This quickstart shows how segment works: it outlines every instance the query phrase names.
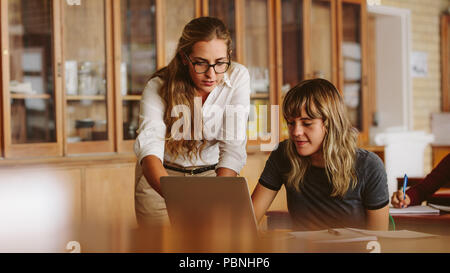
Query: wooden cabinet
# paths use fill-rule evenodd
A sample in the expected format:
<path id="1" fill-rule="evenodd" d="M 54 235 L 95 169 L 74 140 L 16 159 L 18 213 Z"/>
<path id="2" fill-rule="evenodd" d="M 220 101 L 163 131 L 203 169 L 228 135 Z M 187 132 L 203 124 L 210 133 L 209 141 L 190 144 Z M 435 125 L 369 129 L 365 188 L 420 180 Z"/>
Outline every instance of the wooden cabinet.
<path id="1" fill-rule="evenodd" d="M 1 2 L 2 80 L 2 96 L 1 156 L 7 159 L 43 156 L 48 157 L 64 157 L 76 154 L 88 154 L 107 153 L 112 154 L 131 153 L 137 127 L 141 94 L 151 74 L 168 63 L 172 57 L 183 26 L 193 18 L 204 15 L 218 16 L 228 25 L 233 39 L 233 59 L 247 66 L 251 77 L 251 102 L 254 106 L 250 114 L 249 129 L 249 145 L 259 144 L 272 137 L 288 138 L 286 125 L 278 108 L 278 124 L 271 122 L 272 105 L 280 107 L 285 92 L 303 79 L 321 77 L 332 81 L 342 92 L 353 123 L 360 131 L 363 143 L 368 141 L 368 119 L 366 77 L 366 5 L 364 0 L 188 0 L 184 1 L 172 0 L 100 0 L 80 1 L 51 0 L 39 1 L 8 0 Z"/>

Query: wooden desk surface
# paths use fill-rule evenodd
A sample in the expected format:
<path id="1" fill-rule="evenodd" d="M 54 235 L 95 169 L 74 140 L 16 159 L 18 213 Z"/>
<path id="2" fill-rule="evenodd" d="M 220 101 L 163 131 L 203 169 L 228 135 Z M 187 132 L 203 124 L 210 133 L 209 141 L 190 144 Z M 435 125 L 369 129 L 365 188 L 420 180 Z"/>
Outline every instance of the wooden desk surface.
<path id="1" fill-rule="evenodd" d="M 288 235 L 289 230 L 275 230 L 263 232 L 257 236 L 237 236 L 229 237 L 224 235 L 214 238 L 207 234 L 199 237 L 183 237 L 172 233 L 166 229 L 154 229 L 152 230 L 133 230 L 121 235 L 116 230 L 113 234 L 89 232 L 88 236 L 83 236 L 81 243 L 83 252 L 116 252 L 175 253 L 288 253 L 368 253 L 373 251 L 367 241 L 363 242 L 320 244 L 293 238 Z M 429 238 L 415 239 L 395 239 L 377 238 L 378 250 L 382 253 L 450 253 L 450 236 L 438 236 Z"/>
<path id="2" fill-rule="evenodd" d="M 450 213 L 441 212 L 441 215 L 395 215 L 393 216 L 397 231 L 402 229 L 411 230 L 428 233 L 436 234 L 446 236 L 450 236 Z"/>

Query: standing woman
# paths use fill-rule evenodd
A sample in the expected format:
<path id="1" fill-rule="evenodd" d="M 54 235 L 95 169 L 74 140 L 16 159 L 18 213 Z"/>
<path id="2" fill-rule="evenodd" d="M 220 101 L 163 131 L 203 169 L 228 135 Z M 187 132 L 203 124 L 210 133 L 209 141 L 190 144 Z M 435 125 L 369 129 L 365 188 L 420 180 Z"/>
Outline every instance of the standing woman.
<path id="1" fill-rule="evenodd" d="M 175 56 L 167 66 L 157 71 L 151 78 L 143 92 L 141 103 L 139 133 L 134 147 L 138 160 L 136 168 L 135 207 L 138 224 L 144 227 L 168 224 L 168 217 L 160 186 L 160 177 L 170 175 L 183 176 L 187 175 L 210 176 L 237 176 L 246 162 L 246 127 L 250 97 L 250 79 L 248 71 L 245 67 L 230 60 L 231 52 L 231 36 L 223 22 L 216 18 L 208 17 L 201 17 L 193 20 L 186 25 L 179 40 Z M 227 117 L 232 117 L 232 123 Z"/>
<path id="2" fill-rule="evenodd" d="M 337 89 L 325 79 L 314 79 L 301 82 L 287 93 L 283 103 L 283 115 L 288 124 L 290 139 L 283 142 L 271 153 L 252 196 L 256 216 L 259 222 L 283 184 L 286 186 L 288 210 L 296 230 L 314 230 L 338 227 L 353 227 L 380 230 L 388 230 L 388 205 L 389 201 L 386 174 L 382 161 L 373 153 L 357 148 L 357 133 L 346 116 L 344 102 Z"/>

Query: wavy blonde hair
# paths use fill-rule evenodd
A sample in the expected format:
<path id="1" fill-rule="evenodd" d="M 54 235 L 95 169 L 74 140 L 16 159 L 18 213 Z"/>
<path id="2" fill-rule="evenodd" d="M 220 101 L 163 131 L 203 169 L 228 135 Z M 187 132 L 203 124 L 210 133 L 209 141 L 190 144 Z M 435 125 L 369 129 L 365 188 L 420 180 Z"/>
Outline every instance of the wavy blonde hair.
<path id="1" fill-rule="evenodd" d="M 165 104 L 164 121 L 166 125 L 166 133 L 165 150 L 172 156 L 177 157 L 181 155 L 186 159 L 192 160 L 195 156 L 200 155 L 206 144 L 207 140 L 189 140 L 183 139 L 179 140 L 175 140 L 171 134 L 172 127 L 179 117 L 171 117 L 172 108 L 177 105 L 185 105 L 189 107 L 192 119 L 188 121 L 188 117 L 184 117 L 184 124 L 191 124 L 191 136 L 194 136 L 194 100 L 196 93 L 195 86 L 190 76 L 188 65 L 184 65 L 183 60 L 185 56 L 191 54 L 193 46 L 198 42 L 203 41 L 210 41 L 217 38 L 225 41 L 229 57 L 231 54 L 231 36 L 225 24 L 219 19 L 212 17 L 201 17 L 191 20 L 184 28 L 182 34 L 179 40 L 175 55 L 167 66 L 155 72 L 151 78 L 159 77 L 163 80 L 163 84 L 158 93 Z"/>
<path id="2" fill-rule="evenodd" d="M 331 196 L 342 196 L 346 193 L 350 186 L 355 187 L 357 183 L 357 177 L 355 167 L 357 144 L 357 131 L 351 124 L 347 116 L 345 106 L 342 98 L 335 86 L 327 80 L 321 79 L 312 79 L 303 81 L 293 88 L 287 93 L 283 102 L 283 114 L 286 121 L 300 117 L 303 108 L 309 117 L 313 119 L 318 118 L 322 119 L 326 130 L 322 146 L 323 155 L 327 177 L 332 182 L 333 190 Z M 293 187 L 300 192 L 300 185 L 303 181 L 306 172 L 311 165 L 310 156 L 300 156 L 292 139 L 290 138 L 287 145 L 287 155 L 292 168 L 287 175 L 287 186 Z"/>

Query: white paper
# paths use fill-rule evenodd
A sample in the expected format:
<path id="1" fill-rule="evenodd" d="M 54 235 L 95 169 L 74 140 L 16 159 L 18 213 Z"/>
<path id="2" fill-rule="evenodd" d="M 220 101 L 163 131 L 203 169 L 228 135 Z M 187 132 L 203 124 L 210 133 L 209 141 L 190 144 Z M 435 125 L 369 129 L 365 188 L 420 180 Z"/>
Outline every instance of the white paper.
<path id="1" fill-rule="evenodd" d="M 421 77 L 419 78 L 427 77 L 428 71 L 427 59 L 428 55 L 426 52 L 414 51 L 411 55 L 411 73 L 412 77 Z"/>
<path id="2" fill-rule="evenodd" d="M 406 208 L 389 208 L 389 212 L 391 215 L 410 214 L 439 214 L 439 209 L 437 209 L 427 206 L 410 206 Z"/>
<path id="3" fill-rule="evenodd" d="M 319 243 L 342 243 L 347 242 L 370 241 L 376 241 L 377 237 L 373 235 L 368 235 L 362 234 L 358 232 L 350 230 L 350 229 L 341 228 L 339 229 L 333 229 L 331 230 L 337 233 L 333 233 L 328 230 L 310 231 L 298 232 L 294 232 L 288 233 L 298 239 L 304 239 L 309 241 L 313 241 Z"/>
<path id="4" fill-rule="evenodd" d="M 406 230 L 390 231 L 377 231 L 358 229 L 353 228 L 349 228 L 349 229 L 360 233 L 366 235 L 371 235 L 376 236 L 382 238 L 390 238 L 405 239 L 424 238 L 438 236 L 438 235 L 431 234 L 413 231 Z"/>
<path id="5" fill-rule="evenodd" d="M 450 206 L 439 205 L 435 204 L 428 203 L 429 206 L 439 210 L 441 211 L 450 212 Z"/>

